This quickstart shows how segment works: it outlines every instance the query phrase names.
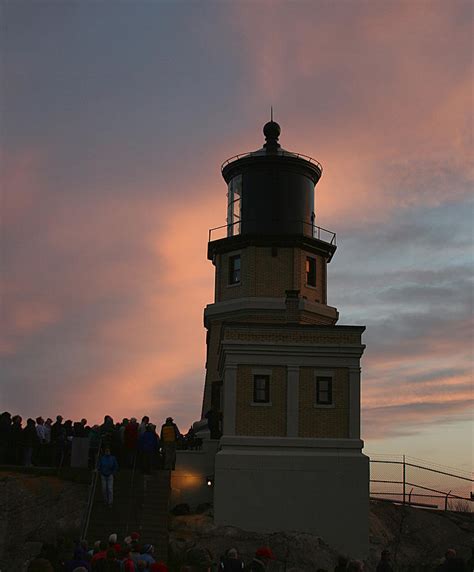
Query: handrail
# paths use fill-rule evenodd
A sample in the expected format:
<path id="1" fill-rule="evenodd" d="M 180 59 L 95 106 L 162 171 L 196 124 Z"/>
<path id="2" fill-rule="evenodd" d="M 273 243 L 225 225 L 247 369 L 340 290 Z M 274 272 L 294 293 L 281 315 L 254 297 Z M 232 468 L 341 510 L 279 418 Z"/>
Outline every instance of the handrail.
<path id="1" fill-rule="evenodd" d="M 269 153 L 268 155 L 259 151 L 249 152 L 235 155 L 229 158 L 222 163 L 221 168 L 221 172 L 229 164 L 237 160 L 242 158 L 253 157 L 277 157 L 282 156 L 299 159 L 303 159 L 317 166 L 322 174 L 322 165 L 315 159 L 307 155 L 301 153 L 297 153 L 286 151 L 280 149 L 275 153 Z"/>
<path id="2" fill-rule="evenodd" d="M 429 471 L 436 473 L 445 475 L 453 477 L 458 479 L 465 480 L 470 482 L 474 482 L 474 479 L 469 478 L 438 470 L 414 464 L 407 462 L 406 465 L 409 466 Z"/>
<path id="3" fill-rule="evenodd" d="M 422 465 L 416 465 L 413 463 L 404 462 L 407 467 L 415 467 L 415 469 L 421 469 L 425 471 L 430 471 L 433 473 L 437 473 L 441 475 L 445 475 L 449 477 L 453 477 L 456 479 L 460 479 L 464 481 L 468 481 L 474 484 L 474 479 L 472 479 L 444 471 L 440 471 L 439 469 L 432 469 L 429 467 L 425 467 Z M 390 465 L 403 465 L 403 461 L 387 461 L 380 459 L 375 459 L 371 458 L 370 461 L 372 463 L 384 463 Z"/>
<path id="4" fill-rule="evenodd" d="M 283 222 L 293 224 L 297 223 L 302 225 L 303 229 L 310 227 L 311 233 L 304 236 L 310 236 L 328 244 L 336 245 L 336 233 L 333 232 L 327 229 L 305 221 L 299 220 L 291 220 L 287 221 L 282 221 Z M 241 234 L 240 229 L 243 224 L 257 222 L 250 220 L 239 220 L 231 224 L 225 224 L 208 230 L 208 241 L 212 243 L 212 234 L 223 229 L 227 229 L 227 234 L 224 238 L 229 238 L 233 236 L 238 236 Z M 321 233 L 328 233 L 330 240 L 325 240 L 321 237 Z M 229 232 L 229 230 L 234 228 L 237 224 L 237 232 Z M 271 222 L 277 223 L 281 221 L 273 221 Z M 214 240 L 220 240 L 219 238 Z"/>
<path id="5" fill-rule="evenodd" d="M 435 495 L 427 495 L 436 498 L 444 498 L 446 492 L 435 489 L 406 481 L 405 484 L 414 487 L 432 492 L 440 493 L 438 494 L 442 496 L 435 497 Z M 382 480 L 370 479 L 370 482 L 374 483 L 397 484 L 403 485 L 403 481 L 387 480 Z M 449 495 L 453 498 L 465 500 L 471 500 L 467 497 L 463 497 L 458 495 L 453 495 L 450 490 Z M 370 494 L 396 494 L 394 493 L 386 493 L 383 491 L 378 492 L 373 492 Z M 424 496 L 422 495 L 413 495 L 416 496 Z M 404 493 L 396 493 L 401 495 Z"/>
<path id="6" fill-rule="evenodd" d="M 127 536 L 130 522 L 130 515 L 132 503 L 134 499 L 136 503 L 136 499 L 137 498 L 133 499 L 132 495 L 134 484 L 135 475 L 136 469 L 136 465 L 138 454 L 138 450 L 136 450 L 135 453 L 132 468 L 132 473 L 130 481 L 129 497 L 129 501 L 127 515 L 127 520 L 125 526 L 125 532 L 124 536 Z"/>
<path id="7" fill-rule="evenodd" d="M 371 463 L 392 464 L 404 465 L 424 470 L 440 474 L 467 481 L 474 482 L 474 479 L 455 474 L 424 466 L 415 464 L 408 462 L 399 461 L 383 460 L 375 459 L 371 458 L 370 461 Z"/>
<path id="8" fill-rule="evenodd" d="M 89 493 L 86 511 L 81 536 L 81 540 L 85 540 L 87 535 L 94 500 L 98 477 L 98 466 L 102 443 L 102 436 L 101 434 L 99 441 L 97 452 L 92 473 L 92 478 L 91 483 L 89 489 Z"/>

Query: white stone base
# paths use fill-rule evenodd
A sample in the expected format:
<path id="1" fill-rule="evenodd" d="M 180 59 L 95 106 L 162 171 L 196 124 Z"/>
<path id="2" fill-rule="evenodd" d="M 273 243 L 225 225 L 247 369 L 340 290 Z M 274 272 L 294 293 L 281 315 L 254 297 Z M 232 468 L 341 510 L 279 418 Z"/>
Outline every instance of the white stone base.
<path id="1" fill-rule="evenodd" d="M 363 441 L 356 439 L 316 439 L 235 437 L 221 438 L 221 449 L 216 456 L 214 500 L 214 518 L 217 525 L 232 525 L 252 532 L 301 531 L 314 533 L 339 552 L 353 558 L 365 558 L 368 553 L 369 465 L 369 458 L 362 454 Z"/>

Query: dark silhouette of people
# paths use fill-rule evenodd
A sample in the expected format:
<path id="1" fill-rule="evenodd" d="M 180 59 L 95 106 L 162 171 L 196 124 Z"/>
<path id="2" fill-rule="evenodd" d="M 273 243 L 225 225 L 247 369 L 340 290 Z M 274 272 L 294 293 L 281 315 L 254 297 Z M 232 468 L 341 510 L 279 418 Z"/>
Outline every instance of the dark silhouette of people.
<path id="1" fill-rule="evenodd" d="M 348 559 L 344 556 L 340 555 L 338 558 L 336 567 L 334 568 L 334 572 L 345 572 L 347 568 L 348 563 Z"/>
<path id="2" fill-rule="evenodd" d="M 221 435 L 220 426 L 220 417 L 219 412 L 214 409 L 210 409 L 204 416 L 207 420 L 211 439 L 220 439 Z"/>
<path id="3" fill-rule="evenodd" d="M 159 451 L 159 440 L 155 430 L 155 426 L 152 424 L 147 424 L 145 431 L 139 438 L 139 448 L 142 460 L 142 471 L 146 474 L 151 474 L 153 468 L 156 463 Z"/>
<path id="4" fill-rule="evenodd" d="M 172 417 L 168 417 L 162 426 L 161 431 L 161 445 L 164 459 L 163 460 L 165 470 L 175 470 L 177 442 L 181 435 L 178 428 L 174 422 Z"/>
<path id="5" fill-rule="evenodd" d="M 437 568 L 437 572 L 466 572 L 466 565 L 463 559 L 457 556 L 456 549 L 451 548 L 446 551 L 445 556 L 444 562 Z"/>
<path id="6" fill-rule="evenodd" d="M 381 554 L 381 558 L 377 566 L 376 571 L 377 572 L 393 572 L 393 569 L 391 563 L 391 554 L 389 550 L 385 549 L 386 550 L 383 550 Z"/>
<path id="7" fill-rule="evenodd" d="M 226 572 L 240 572 L 245 569 L 245 564 L 242 559 L 239 558 L 238 552 L 236 548 L 229 548 L 221 559 L 219 566 L 219 570 Z"/>
<path id="8" fill-rule="evenodd" d="M 276 559 L 271 549 L 267 546 L 262 546 L 256 550 L 255 556 L 248 568 L 249 571 L 256 572 L 264 572 L 268 567 L 271 561 Z"/>

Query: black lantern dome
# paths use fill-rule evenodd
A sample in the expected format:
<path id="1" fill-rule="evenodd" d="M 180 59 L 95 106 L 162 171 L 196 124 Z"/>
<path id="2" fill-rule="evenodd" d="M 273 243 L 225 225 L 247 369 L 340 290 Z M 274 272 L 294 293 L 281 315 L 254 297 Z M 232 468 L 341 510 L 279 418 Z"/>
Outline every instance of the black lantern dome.
<path id="1" fill-rule="evenodd" d="M 280 125 L 273 120 L 265 124 L 263 131 L 266 141 L 262 148 L 256 151 L 230 158 L 222 166 L 222 174 L 229 187 L 228 225 L 232 225 L 230 235 L 240 234 L 279 235 L 311 235 L 315 217 L 314 212 L 314 187 L 321 177 L 322 169 L 321 164 L 310 157 L 284 150 L 278 142 L 281 131 Z"/>

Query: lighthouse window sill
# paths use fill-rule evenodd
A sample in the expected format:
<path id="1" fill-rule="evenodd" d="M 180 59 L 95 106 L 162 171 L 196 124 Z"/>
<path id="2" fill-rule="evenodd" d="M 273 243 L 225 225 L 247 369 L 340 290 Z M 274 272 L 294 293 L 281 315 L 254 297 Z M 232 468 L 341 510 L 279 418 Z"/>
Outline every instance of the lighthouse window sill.
<path id="1" fill-rule="evenodd" d="M 272 402 L 251 402 L 250 405 L 253 406 L 261 406 L 265 407 L 272 406 Z"/>
<path id="2" fill-rule="evenodd" d="M 335 403 L 329 404 L 316 404 L 316 403 L 312 405 L 314 406 L 312 407 L 316 408 L 329 409 L 335 408 Z"/>

